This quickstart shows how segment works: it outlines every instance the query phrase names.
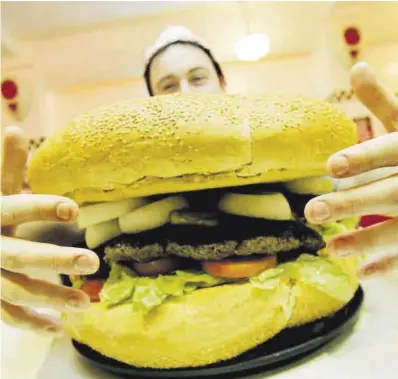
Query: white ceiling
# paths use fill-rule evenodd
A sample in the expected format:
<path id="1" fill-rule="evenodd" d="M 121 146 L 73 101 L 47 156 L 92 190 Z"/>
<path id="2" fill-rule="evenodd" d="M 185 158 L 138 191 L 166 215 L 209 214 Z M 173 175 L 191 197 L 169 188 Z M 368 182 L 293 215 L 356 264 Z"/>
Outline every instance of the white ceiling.
<path id="1" fill-rule="evenodd" d="M 2 12 L 2 32 L 17 40 L 27 40 L 46 37 L 68 33 L 80 28 L 93 27 L 102 24 L 107 24 L 115 22 L 126 21 L 139 16 L 192 7 L 202 4 L 201 2 L 173 1 L 51 1 L 43 2 L 33 1 L 29 2 L 23 1 L 1 2 Z"/>
<path id="2" fill-rule="evenodd" d="M 239 2 L 136 1 L 66 2 L 14 2 L 1 2 L 2 16 L 2 41 L 3 67 L 12 68 L 27 64 L 35 65 L 40 71 L 49 86 L 61 88 L 104 81 L 112 81 L 141 76 L 144 49 L 153 42 L 161 31 L 170 24 L 186 25 L 208 42 L 219 60 L 224 63 L 235 60 L 234 45 L 237 39 L 245 35 L 245 17 L 249 22 L 250 31 L 268 34 L 271 42 L 271 57 L 310 53 L 317 48 L 320 36 L 329 27 L 333 44 L 343 47 L 342 32 L 346 26 L 353 24 L 358 26 L 363 34 L 363 46 L 398 40 L 398 2 L 329 2 L 325 1 L 309 2 L 245 2 L 244 6 Z M 68 70 L 64 69 L 68 61 Z M 72 38 L 78 34 L 79 38 Z M 87 64 L 82 66 L 81 61 Z"/>
<path id="3" fill-rule="evenodd" d="M 310 51 L 316 42 L 316 31 L 323 19 L 328 13 L 333 2 L 254 2 L 230 1 L 224 2 L 206 1 L 132 1 L 54 2 L 2 2 L 2 51 L 6 57 L 10 55 L 10 46 L 31 41 L 43 41 L 78 33 L 84 33 L 118 27 L 130 27 L 135 33 L 139 32 L 139 38 L 134 38 L 135 51 L 141 54 L 148 44 L 153 43 L 159 32 L 169 24 L 182 24 L 191 28 L 214 47 L 220 60 L 233 59 L 233 47 L 235 41 L 246 33 L 245 27 L 247 19 L 251 31 L 267 33 L 271 38 L 272 54 L 301 53 Z"/>

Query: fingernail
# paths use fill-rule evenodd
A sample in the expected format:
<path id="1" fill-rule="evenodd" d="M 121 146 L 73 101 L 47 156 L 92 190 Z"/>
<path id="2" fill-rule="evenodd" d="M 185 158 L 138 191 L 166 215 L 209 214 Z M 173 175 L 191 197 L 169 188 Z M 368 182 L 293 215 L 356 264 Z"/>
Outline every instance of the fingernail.
<path id="1" fill-rule="evenodd" d="M 339 256 L 345 256 L 353 254 L 355 254 L 355 249 L 354 242 L 351 237 L 345 236 L 347 237 L 341 237 L 331 241 L 327 248 L 333 254 Z"/>
<path id="2" fill-rule="evenodd" d="M 312 209 L 311 213 L 314 220 L 317 221 L 324 221 L 328 219 L 331 215 L 330 210 L 328 206 L 325 202 L 321 201 L 318 201 L 312 205 Z"/>
<path id="3" fill-rule="evenodd" d="M 358 275 L 360 279 L 365 278 L 371 276 L 376 270 L 374 268 L 368 267 L 363 267 L 365 268 L 360 268 L 358 271 Z"/>
<path id="4" fill-rule="evenodd" d="M 372 262 L 368 262 L 363 265 L 359 268 L 358 273 L 360 277 L 365 277 L 381 275 L 388 273 L 386 272 L 391 272 L 397 267 L 398 261 L 397 256 L 391 256 L 393 257 L 384 258 L 380 260 Z"/>
<path id="5" fill-rule="evenodd" d="M 381 275 L 385 273 L 386 269 L 385 267 L 382 267 L 378 264 L 373 264 L 369 265 L 362 267 L 358 270 L 358 274 L 360 278 L 364 278 L 372 276 Z"/>
<path id="6" fill-rule="evenodd" d="M 66 307 L 72 309 L 76 310 L 77 309 L 83 308 L 84 306 L 80 300 L 74 297 L 71 297 L 66 300 Z"/>
<path id="7" fill-rule="evenodd" d="M 61 203 L 57 206 L 56 211 L 57 217 L 62 220 L 68 220 L 72 217 L 73 211 L 73 210 L 70 203 Z"/>
<path id="8" fill-rule="evenodd" d="M 49 325 L 44 328 L 44 332 L 49 333 L 56 334 L 60 334 L 62 332 L 62 328 L 56 325 Z"/>
<path id="9" fill-rule="evenodd" d="M 93 273 L 93 272 L 96 268 L 96 266 L 92 259 L 86 256 L 79 256 L 75 259 L 74 264 L 74 268 L 81 273 Z"/>
<path id="10" fill-rule="evenodd" d="M 330 162 L 331 168 L 332 173 L 337 176 L 341 176 L 345 175 L 349 173 L 349 163 L 346 157 L 342 156 L 337 156 L 332 158 Z"/>

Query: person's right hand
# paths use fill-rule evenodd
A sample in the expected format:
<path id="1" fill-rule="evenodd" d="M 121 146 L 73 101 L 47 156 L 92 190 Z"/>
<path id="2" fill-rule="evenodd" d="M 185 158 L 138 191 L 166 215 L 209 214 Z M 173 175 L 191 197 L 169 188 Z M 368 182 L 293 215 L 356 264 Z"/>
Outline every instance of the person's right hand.
<path id="1" fill-rule="evenodd" d="M 32 269 L 52 270 L 58 273 L 82 275 L 94 273 L 98 269 L 99 260 L 96 254 L 90 250 L 33 242 L 13 237 L 17 226 L 23 223 L 40 220 L 62 222 L 71 222 L 76 219 L 78 212 L 78 206 L 71 200 L 60 196 L 25 194 L 19 194 L 21 190 L 25 166 L 28 154 L 28 142 L 22 130 L 16 127 L 10 127 L 5 130 L 3 145 L 1 212 L 1 298 L 2 320 L 12 326 L 58 333 L 63 329 L 58 320 L 48 315 L 41 314 L 32 307 L 49 308 L 60 311 L 67 310 L 85 310 L 89 305 L 89 297 L 81 291 L 46 281 L 34 279 L 26 275 L 26 271 Z"/>

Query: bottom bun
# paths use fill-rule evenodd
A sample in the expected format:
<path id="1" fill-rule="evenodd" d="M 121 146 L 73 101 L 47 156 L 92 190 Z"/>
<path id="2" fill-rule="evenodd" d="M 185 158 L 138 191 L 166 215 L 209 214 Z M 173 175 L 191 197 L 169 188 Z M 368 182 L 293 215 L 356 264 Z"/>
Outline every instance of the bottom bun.
<path id="1" fill-rule="evenodd" d="M 130 304 L 107 308 L 102 303 L 93 303 L 86 313 L 65 313 L 62 317 L 66 329 L 73 339 L 89 346 L 103 355 L 137 367 L 155 368 L 164 369 L 202 366 L 233 358 L 265 342 L 286 328 L 303 324 L 328 315 L 341 309 L 348 302 L 335 299 L 299 280 L 283 279 L 277 286 L 271 289 L 256 288 L 250 283 L 222 286 L 198 290 L 192 293 L 166 302 L 146 316 L 133 312 Z M 356 276 L 356 263 L 349 259 L 344 261 L 341 259 L 336 262 L 350 278 L 352 286 L 352 299 L 359 285 Z"/>

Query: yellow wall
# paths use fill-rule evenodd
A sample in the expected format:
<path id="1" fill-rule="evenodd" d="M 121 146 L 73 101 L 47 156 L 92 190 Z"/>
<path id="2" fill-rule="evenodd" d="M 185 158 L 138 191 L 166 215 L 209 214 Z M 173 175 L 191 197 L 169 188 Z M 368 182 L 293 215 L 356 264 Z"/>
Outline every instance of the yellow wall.
<path id="1" fill-rule="evenodd" d="M 169 16 L 141 19 L 135 24 L 118 26 L 29 42 L 24 42 L 21 46 L 26 64 L 10 61 L 3 66 L 3 75 L 19 79 L 22 88 L 31 89 L 34 95 L 26 101 L 31 101 L 31 110 L 27 118 L 19 123 L 31 137 L 48 135 L 64 125 L 74 116 L 98 105 L 128 98 L 147 96 L 145 87 L 142 80 L 139 76 L 143 69 L 142 51 L 135 49 L 134 38 L 141 38 L 150 44 L 162 29 L 170 23 L 174 24 L 186 19 L 190 27 L 199 27 L 199 20 L 192 14 L 185 12 L 182 18 L 175 17 L 170 21 L 165 19 Z M 348 76 L 349 68 L 342 43 L 336 45 L 335 37 L 331 38 L 328 33 L 347 22 L 339 18 L 338 22 L 329 20 L 322 35 L 313 36 L 317 39 L 317 47 L 307 52 L 288 55 L 272 56 L 259 62 L 247 63 L 231 61 L 225 51 L 218 52 L 216 46 L 221 50 L 220 39 L 215 43 L 215 55 L 224 58 L 222 64 L 227 77 L 229 92 L 261 93 L 270 92 L 289 92 L 324 98 L 333 90 L 349 88 Z M 393 89 L 398 90 L 398 40 L 380 44 L 370 41 L 362 50 L 362 58 L 372 64 L 378 75 Z M 16 124 L 5 110 L 2 114 L 2 125 Z M 91 74 L 98 79 L 86 85 L 87 73 Z M 363 20 L 371 20 L 372 10 L 361 16 Z M 102 45 L 112 46 L 106 53 L 101 49 Z M 382 132 L 381 126 L 377 125 L 378 134 Z M 230 35 L 227 44 L 233 43 Z M 120 80 L 116 78 L 120 69 Z M 79 82 L 78 86 L 69 84 Z M 208 33 L 205 38 L 211 38 Z"/>

